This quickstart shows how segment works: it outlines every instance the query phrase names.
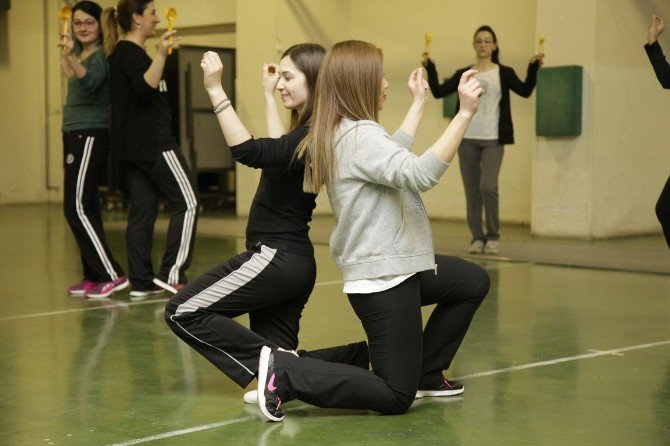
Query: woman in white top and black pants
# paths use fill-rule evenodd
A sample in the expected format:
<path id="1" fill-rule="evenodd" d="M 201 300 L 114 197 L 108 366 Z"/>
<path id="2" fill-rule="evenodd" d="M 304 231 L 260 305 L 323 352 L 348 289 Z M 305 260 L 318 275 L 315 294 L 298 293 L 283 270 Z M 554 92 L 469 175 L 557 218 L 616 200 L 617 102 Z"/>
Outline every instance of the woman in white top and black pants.
<path id="1" fill-rule="evenodd" d="M 499 64 L 499 51 L 496 34 L 491 27 L 484 25 L 476 30 L 473 44 L 476 54 L 476 63 L 470 67 L 460 69 L 450 78 L 440 85 L 434 62 L 425 53 L 423 63 L 426 68 L 431 91 L 436 98 L 444 97 L 455 92 L 460 78 L 466 70 L 473 68 L 479 71 L 476 76 L 485 91 L 480 99 L 479 108 L 467 130 L 459 150 L 459 162 L 466 195 L 467 211 L 467 220 L 472 236 L 469 252 L 497 254 L 499 246 L 499 207 L 498 178 L 504 151 L 504 145 L 514 143 L 509 89 L 523 97 L 529 97 L 535 87 L 537 72 L 543 61 L 543 54 L 534 55 L 530 60 L 525 81 L 520 80 L 512 68 Z M 482 226 L 482 207 L 484 208 L 486 223 L 486 235 Z"/>

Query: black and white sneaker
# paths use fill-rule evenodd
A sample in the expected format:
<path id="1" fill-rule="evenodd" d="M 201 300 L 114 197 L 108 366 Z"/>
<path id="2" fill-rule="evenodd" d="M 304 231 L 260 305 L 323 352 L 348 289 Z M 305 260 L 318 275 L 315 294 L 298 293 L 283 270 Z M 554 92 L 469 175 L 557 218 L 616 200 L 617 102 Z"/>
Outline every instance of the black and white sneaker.
<path id="1" fill-rule="evenodd" d="M 277 422 L 282 420 L 285 414 L 280 410 L 281 400 L 278 394 L 278 389 L 275 384 L 274 357 L 274 350 L 265 345 L 261 350 L 259 365 L 258 380 L 258 386 L 257 395 L 259 408 L 263 414 L 268 420 Z"/>
<path id="2" fill-rule="evenodd" d="M 461 394 L 464 392 L 464 388 L 463 384 L 457 381 L 451 381 L 443 377 L 443 380 L 439 388 L 435 389 L 419 389 L 416 394 L 415 399 L 426 397 L 434 397 L 453 396 Z"/>

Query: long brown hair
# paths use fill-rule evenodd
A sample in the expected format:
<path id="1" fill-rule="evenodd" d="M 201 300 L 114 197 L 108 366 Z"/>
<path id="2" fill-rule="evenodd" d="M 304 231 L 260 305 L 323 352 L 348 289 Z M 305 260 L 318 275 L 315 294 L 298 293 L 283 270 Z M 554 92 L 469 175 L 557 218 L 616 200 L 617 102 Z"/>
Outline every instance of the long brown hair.
<path id="1" fill-rule="evenodd" d="M 321 45 L 310 43 L 304 43 L 291 46 L 282 54 L 281 59 L 289 57 L 300 71 L 305 75 L 308 89 L 308 94 L 306 102 L 300 111 L 293 109 L 291 111 L 290 130 L 300 127 L 308 123 L 311 120 L 314 103 L 314 93 L 316 85 L 318 73 L 326 51 Z"/>
<path id="2" fill-rule="evenodd" d="M 131 30 L 133 23 L 133 14 L 143 14 L 148 4 L 154 0 L 119 0 L 117 7 L 110 7 L 104 10 L 102 14 L 102 27 L 104 39 L 104 47 L 106 55 L 109 56 L 114 50 L 119 39 L 119 28 L 122 34 L 126 34 Z"/>
<path id="3" fill-rule="evenodd" d="M 314 94 L 314 110 L 310 127 L 307 135 L 300 144 L 297 151 L 297 157 L 305 162 L 305 173 L 303 185 L 304 192 L 317 193 L 325 183 L 332 183 L 334 170 L 334 136 L 342 118 L 353 120 L 369 120 L 378 121 L 379 104 L 383 74 L 383 55 L 381 50 L 371 43 L 353 40 L 336 43 L 326 54 L 320 70 Z"/>

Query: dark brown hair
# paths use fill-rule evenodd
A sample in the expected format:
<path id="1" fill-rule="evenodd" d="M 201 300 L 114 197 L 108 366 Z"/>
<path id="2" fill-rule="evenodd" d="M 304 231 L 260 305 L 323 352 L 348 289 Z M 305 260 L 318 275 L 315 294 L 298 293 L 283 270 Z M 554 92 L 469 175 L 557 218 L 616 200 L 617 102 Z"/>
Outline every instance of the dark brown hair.
<path id="1" fill-rule="evenodd" d="M 304 43 L 291 46 L 282 54 L 281 58 L 289 57 L 300 71 L 305 75 L 309 94 L 305 103 L 301 110 L 291 110 L 290 130 L 300 127 L 308 123 L 311 118 L 314 105 L 314 94 L 319 70 L 325 54 L 325 48 L 320 45 L 311 43 Z"/>

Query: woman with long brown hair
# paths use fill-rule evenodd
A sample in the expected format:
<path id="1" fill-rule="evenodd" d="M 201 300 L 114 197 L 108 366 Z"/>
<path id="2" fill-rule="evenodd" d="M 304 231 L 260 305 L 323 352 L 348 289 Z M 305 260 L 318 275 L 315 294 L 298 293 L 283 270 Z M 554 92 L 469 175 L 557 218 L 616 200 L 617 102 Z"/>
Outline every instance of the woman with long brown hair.
<path id="1" fill-rule="evenodd" d="M 323 407 L 366 409 L 389 414 L 405 413 L 416 397 L 453 395 L 463 392 L 463 386 L 443 376 L 458 348 L 480 303 L 488 292 L 489 277 L 481 267 L 459 259 L 434 255 L 429 224 L 419 193 L 433 187 L 447 168 L 477 107 L 481 89 L 471 70 L 463 74 L 459 86 L 460 110 L 442 136 L 420 157 L 409 151 L 425 106 L 427 86 L 419 69 L 412 71 L 408 84 L 414 100 L 409 112 L 394 137 L 389 136 L 377 122 L 389 86 L 383 75 L 382 51 L 372 44 L 359 41 L 347 41 L 336 44 L 325 57 L 316 86 L 314 115 L 308 134 L 300 145 L 298 159 L 305 164 L 304 190 L 315 194 L 326 184 L 336 223 L 330 241 L 331 253 L 344 278 L 344 289 L 367 334 L 373 373 L 358 371 L 350 367 L 294 356 L 270 346 L 264 346 L 261 352 L 258 379 L 259 408 L 269 420 L 282 420 L 281 402 L 297 399 Z M 424 331 L 422 327 L 421 305 L 436 304 Z"/>
<path id="2" fill-rule="evenodd" d="M 280 137 L 253 139 L 241 122 L 221 85 L 222 63 L 216 52 L 208 52 L 203 56 L 204 82 L 223 134 L 234 158 L 249 167 L 262 169 L 259 185 L 250 209 L 246 231 L 246 251 L 216 266 L 188 285 L 171 299 L 165 309 L 165 319 L 172 331 L 242 387 L 246 387 L 257 375 L 260 350 L 263 345 L 272 345 L 285 350 L 295 350 L 298 345 L 299 320 L 315 284 L 316 266 L 313 247 L 308 235 L 316 194 L 302 192 L 304 164 L 294 161 L 296 148 L 307 132 L 312 115 L 313 91 L 325 49 L 319 45 L 306 43 L 292 46 L 283 54 L 274 76 L 265 75 L 264 86 L 280 90 L 283 105 L 292 112 L 291 129 L 283 136 L 273 97 L 268 109 L 269 133 Z M 300 355 L 356 365 L 367 370 L 369 362 L 366 342 L 308 352 L 300 350 Z M 233 319 L 244 314 L 249 314 L 250 331 Z M 256 391 L 244 395 L 245 402 L 256 402 Z"/>

